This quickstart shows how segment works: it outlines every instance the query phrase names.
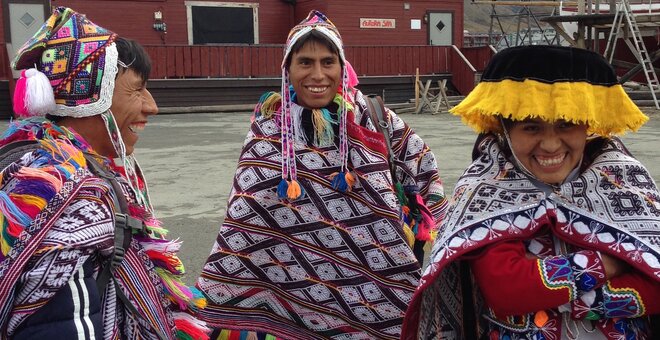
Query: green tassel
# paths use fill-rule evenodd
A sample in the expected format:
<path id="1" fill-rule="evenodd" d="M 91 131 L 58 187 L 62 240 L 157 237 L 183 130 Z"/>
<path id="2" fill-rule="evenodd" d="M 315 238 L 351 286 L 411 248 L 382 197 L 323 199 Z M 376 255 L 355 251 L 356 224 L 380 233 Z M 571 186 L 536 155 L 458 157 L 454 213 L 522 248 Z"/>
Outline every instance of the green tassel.
<path id="1" fill-rule="evenodd" d="M 408 200 L 405 194 L 403 186 L 400 182 L 396 182 L 395 187 L 397 197 L 401 206 L 407 206 L 408 204 Z"/>

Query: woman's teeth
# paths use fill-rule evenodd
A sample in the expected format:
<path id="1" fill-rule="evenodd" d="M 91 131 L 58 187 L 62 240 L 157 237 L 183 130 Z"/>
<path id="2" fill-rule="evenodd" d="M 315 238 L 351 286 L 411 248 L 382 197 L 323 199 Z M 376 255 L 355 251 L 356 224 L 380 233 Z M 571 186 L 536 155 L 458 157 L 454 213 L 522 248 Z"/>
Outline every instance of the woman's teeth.
<path id="1" fill-rule="evenodd" d="M 553 158 L 547 158 L 543 159 L 536 157 L 538 158 L 536 158 L 539 164 L 543 166 L 554 166 L 559 164 L 564 160 L 565 156 L 565 154 L 563 154 Z"/>

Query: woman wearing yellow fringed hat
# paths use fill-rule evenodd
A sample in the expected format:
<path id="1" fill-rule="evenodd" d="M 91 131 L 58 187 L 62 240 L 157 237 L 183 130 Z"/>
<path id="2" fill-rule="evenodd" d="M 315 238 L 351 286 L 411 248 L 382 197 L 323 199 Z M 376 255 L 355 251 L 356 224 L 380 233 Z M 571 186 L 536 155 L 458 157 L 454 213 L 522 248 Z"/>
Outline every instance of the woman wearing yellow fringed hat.
<path id="1" fill-rule="evenodd" d="M 430 263 L 407 312 L 402 335 L 407 339 L 447 338 L 532 339 L 649 339 L 660 334 L 652 333 L 650 320 L 660 314 L 660 193 L 645 167 L 633 157 L 616 135 L 636 130 L 648 120 L 623 91 L 610 65 L 597 53 L 568 47 L 528 46 L 507 49 L 496 54 L 484 73 L 482 81 L 466 99 L 451 111 L 480 134 L 473 152 L 474 160 L 457 182 L 447 217 L 440 228 L 443 232 L 434 245 Z"/>

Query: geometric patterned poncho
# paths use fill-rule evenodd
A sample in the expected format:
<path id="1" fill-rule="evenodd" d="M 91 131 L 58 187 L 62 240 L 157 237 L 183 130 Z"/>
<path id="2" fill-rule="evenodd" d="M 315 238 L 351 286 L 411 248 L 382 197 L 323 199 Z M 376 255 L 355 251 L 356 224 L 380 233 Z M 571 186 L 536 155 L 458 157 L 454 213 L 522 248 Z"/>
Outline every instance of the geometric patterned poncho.
<path id="1" fill-rule="evenodd" d="M 403 316 L 420 277 L 420 266 L 407 242 L 388 164 L 384 139 L 371 122 L 362 93 L 356 92 L 354 112 L 349 112 L 347 127 L 349 139 L 349 170 L 356 175 L 356 183 L 351 191 L 341 192 L 332 188 L 330 177 L 340 168 L 339 153 L 336 142 L 326 146 L 313 146 L 300 140 L 295 145 L 298 180 L 305 193 L 302 197 L 292 201 L 278 198 L 277 188 L 281 178 L 281 131 L 278 112 L 269 117 L 259 113 L 259 106 L 241 153 L 223 224 L 197 285 L 207 296 L 209 306 L 199 315 L 210 326 L 223 329 L 263 332 L 285 339 L 397 339 L 400 335 Z M 392 123 L 391 134 L 402 184 L 415 184 L 438 225 L 446 206 L 435 159 L 426 144 L 393 112 L 389 112 Z M 296 137 L 304 134 L 296 131 Z"/>
<path id="2" fill-rule="evenodd" d="M 623 261 L 653 282 L 660 282 L 660 193 L 645 167 L 629 154 L 619 139 L 613 138 L 606 140 L 596 152 L 585 152 L 585 158 L 593 159 L 575 179 L 556 188 L 548 195 L 539 189 L 509 161 L 500 148 L 494 135 L 489 135 L 478 144 L 479 156 L 467 169 L 457 183 L 447 216 L 441 227 L 442 232 L 433 247 L 430 264 L 423 276 L 405 317 L 402 339 L 461 339 L 466 337 L 463 331 L 469 317 L 474 325 L 474 317 L 480 318 L 485 312 L 479 309 L 482 298 L 474 292 L 469 292 L 469 273 L 461 262 L 466 254 L 498 242 L 529 239 L 548 231 L 561 240 L 577 248 L 599 251 Z M 466 304 L 477 309 L 476 316 L 464 308 Z M 474 327 L 467 326 L 466 331 L 475 331 Z M 474 303 L 466 302 L 470 298 Z"/>

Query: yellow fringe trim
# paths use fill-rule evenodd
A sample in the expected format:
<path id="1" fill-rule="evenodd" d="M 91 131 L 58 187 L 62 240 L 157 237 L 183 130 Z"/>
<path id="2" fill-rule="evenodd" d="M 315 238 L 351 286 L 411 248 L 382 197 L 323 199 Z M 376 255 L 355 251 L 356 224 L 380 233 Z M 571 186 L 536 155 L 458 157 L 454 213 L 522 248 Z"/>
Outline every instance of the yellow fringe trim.
<path id="1" fill-rule="evenodd" d="M 479 133 L 501 131 L 499 116 L 517 121 L 537 117 L 549 122 L 563 120 L 579 124 L 586 123 L 589 127 L 588 132 L 604 136 L 625 134 L 628 130 L 637 131 L 649 118 L 633 103 L 620 85 L 609 86 L 595 85 L 584 82 L 557 82 L 550 84 L 527 79 L 521 82 L 507 79 L 497 82 L 481 82 L 461 103 L 450 110 L 453 114 L 461 117 L 463 122 Z"/>
<path id="2" fill-rule="evenodd" d="M 407 244 L 412 248 L 414 244 L 415 240 L 415 235 L 411 228 L 407 225 L 409 224 L 404 223 L 403 225 L 403 229 L 406 239 Z"/>
<path id="3" fill-rule="evenodd" d="M 9 196 L 12 198 L 22 201 L 29 205 L 38 207 L 40 209 L 38 210 L 42 210 L 46 207 L 47 203 L 45 199 L 44 198 L 33 195 L 25 194 L 19 194 L 11 193 Z"/>
<path id="4" fill-rule="evenodd" d="M 7 242 L 4 237 L 0 237 L 0 250 L 5 257 L 11 249 L 11 247 Z"/>
<path id="5" fill-rule="evenodd" d="M 274 113 L 276 112 L 280 105 L 281 99 L 281 94 L 274 92 L 269 96 L 267 97 L 261 105 L 261 109 L 260 110 L 262 115 L 267 118 L 271 118 Z"/>
<path id="6" fill-rule="evenodd" d="M 220 333 L 216 339 L 217 340 L 228 340 L 231 333 L 231 331 L 226 329 L 223 329 Z"/>

